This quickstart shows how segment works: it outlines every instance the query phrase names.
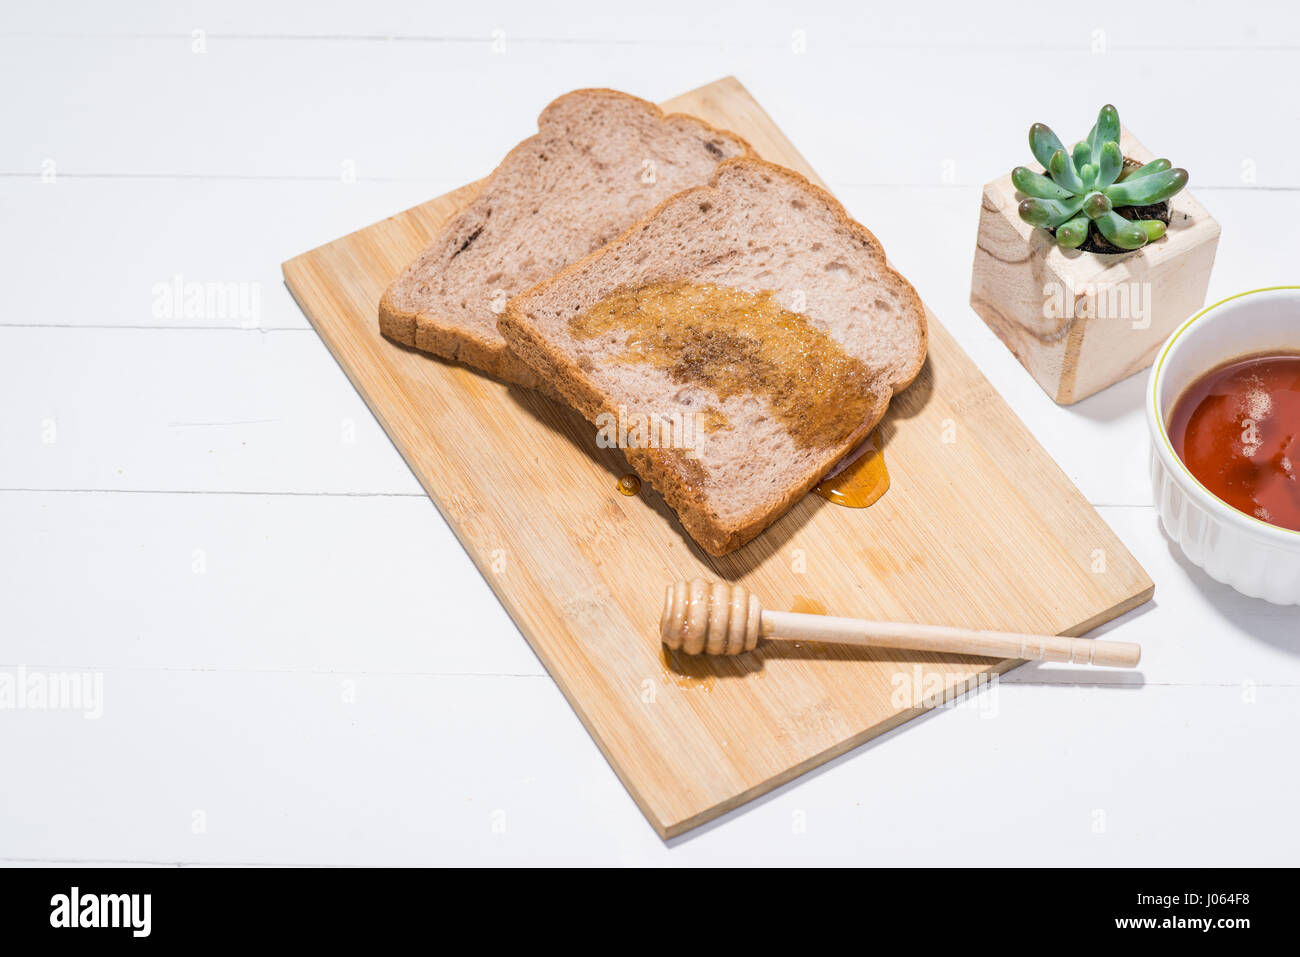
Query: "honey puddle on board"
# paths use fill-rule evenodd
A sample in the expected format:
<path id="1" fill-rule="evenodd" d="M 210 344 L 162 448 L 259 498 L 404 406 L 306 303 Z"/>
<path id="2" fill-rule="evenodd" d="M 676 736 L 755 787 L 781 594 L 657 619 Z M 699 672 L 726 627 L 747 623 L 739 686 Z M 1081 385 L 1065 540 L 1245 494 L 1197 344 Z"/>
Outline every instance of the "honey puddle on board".
<path id="1" fill-rule="evenodd" d="M 660 659 L 663 666 L 663 679 L 665 683 L 672 682 L 680 688 L 697 690 L 707 693 L 712 690 L 716 682 L 716 674 L 712 671 L 709 655 L 688 655 L 661 645 L 660 652 Z"/>
<path id="2" fill-rule="evenodd" d="M 824 615 L 827 613 L 826 606 L 819 600 L 796 594 L 793 599 L 792 605 L 790 611 L 794 613 Z"/>
<path id="3" fill-rule="evenodd" d="M 890 486 L 890 480 L 881 449 L 880 435 L 878 431 L 872 435 L 868 449 L 843 471 L 824 480 L 814 488 L 815 493 L 834 504 L 852 508 L 865 508 L 875 503 L 887 492 Z"/>
<path id="4" fill-rule="evenodd" d="M 827 615 L 827 607 L 820 600 L 799 594 L 795 594 L 789 611 L 800 614 Z M 801 657 L 821 658 L 828 656 L 829 650 L 825 644 L 815 641 L 801 640 L 790 643 L 794 649 L 798 649 Z"/>

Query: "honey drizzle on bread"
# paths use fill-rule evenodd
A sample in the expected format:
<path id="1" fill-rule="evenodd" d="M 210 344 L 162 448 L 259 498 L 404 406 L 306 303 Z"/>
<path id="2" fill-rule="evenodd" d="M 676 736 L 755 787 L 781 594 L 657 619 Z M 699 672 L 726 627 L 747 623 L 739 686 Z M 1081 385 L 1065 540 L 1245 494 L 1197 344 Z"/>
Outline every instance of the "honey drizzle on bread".
<path id="1" fill-rule="evenodd" d="M 724 400 L 743 394 L 762 397 L 801 448 L 837 448 L 880 404 L 876 378 L 861 360 L 847 354 L 833 338 L 810 324 L 807 318 L 782 306 L 773 291 L 752 292 L 710 284 L 673 280 L 621 289 L 569 319 L 569 330 L 579 339 L 623 336 L 623 361 L 651 364 L 665 371 L 676 383 L 701 385 Z M 715 427 L 729 420 L 714 407 L 704 411 Z"/>

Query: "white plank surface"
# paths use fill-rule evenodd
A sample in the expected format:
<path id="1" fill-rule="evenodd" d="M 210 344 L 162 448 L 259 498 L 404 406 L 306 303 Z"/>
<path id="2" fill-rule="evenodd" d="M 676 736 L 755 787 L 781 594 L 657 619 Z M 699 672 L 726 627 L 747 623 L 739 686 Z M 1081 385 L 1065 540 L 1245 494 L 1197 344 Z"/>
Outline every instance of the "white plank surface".
<path id="1" fill-rule="evenodd" d="M 1187 564 L 1159 532 L 1148 504 L 1140 376 L 1067 410 L 1053 405 L 967 307 L 979 185 L 1025 158 L 1024 129 L 1034 118 L 1082 134 L 1098 104 L 1112 98 L 1146 142 L 1192 170 L 1193 188 L 1224 226 L 1210 297 L 1296 278 L 1294 251 L 1300 240 L 1300 105 L 1291 92 L 1300 50 L 1300 17 L 1283 4 L 1186 4 L 1173 20 L 1157 8 L 1102 12 L 1096 24 L 1040 4 L 1003 6 L 972 24 L 963 5 L 831 4 L 817 11 L 787 5 L 571 4 L 563 16 L 527 3 L 414 5 L 389 0 L 369 4 L 137 3 L 127 12 L 92 3 L 9 5 L 0 15 L 0 82 L 13 91 L 0 108 L 0 257 L 8 280 L 0 324 L 0 669 L 90 670 L 104 676 L 103 718 L 53 711 L 0 711 L 0 862 L 557 863 L 1295 863 L 1300 841 L 1289 810 L 1300 776 L 1287 757 L 1300 708 L 1300 612 L 1242 599 Z M 1107 636 L 1145 643 L 1141 675 L 1024 666 L 1004 679 L 993 700 L 929 715 L 671 846 L 656 839 L 462 550 L 282 287 L 278 264 L 287 257 L 483 174 L 525 133 L 549 97 L 579 85 L 610 85 L 659 99 L 735 72 L 924 294 L 934 310 L 1157 581 L 1156 601 L 1106 627 Z M 255 318 L 160 308 L 158 287 L 176 278 L 257 291 Z M 205 30 L 206 53 L 192 53 L 194 29 Z"/>

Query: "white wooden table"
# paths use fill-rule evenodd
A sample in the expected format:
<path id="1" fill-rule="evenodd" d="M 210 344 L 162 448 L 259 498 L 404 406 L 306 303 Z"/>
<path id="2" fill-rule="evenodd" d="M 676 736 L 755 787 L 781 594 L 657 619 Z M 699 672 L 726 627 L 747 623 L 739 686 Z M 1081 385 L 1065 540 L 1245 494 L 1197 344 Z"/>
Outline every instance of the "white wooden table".
<path id="1" fill-rule="evenodd" d="M 968 4 L 840 4 L 730 13 L 690 0 L 634 5 L 572 3 L 566 16 L 532 3 L 198 3 L 184 13 L 159 0 L 122 10 L 87 2 L 7 5 L 0 14 L 0 261 L 5 279 L 0 325 L 0 672 L 90 672 L 103 678 L 102 718 L 62 709 L 0 709 L 0 862 L 442 863 L 1295 864 L 1300 846 L 1293 805 L 1299 788 L 1300 612 L 1243 599 L 1190 566 L 1159 531 L 1149 502 L 1140 375 L 1072 408 L 1055 407 L 967 306 L 980 185 L 1027 159 L 1026 128 L 1035 119 L 1080 136 L 1107 100 L 1152 148 L 1192 171 L 1192 188 L 1224 227 L 1209 297 L 1295 280 L 1300 231 L 1300 17 L 1285 5 L 1185 3 L 1173 21 L 1158 7 L 1115 8 L 1093 23 L 1041 2 L 972 19 Z M 1140 675 L 1025 665 L 1002 680 L 994 705 L 935 711 L 671 845 L 656 837 L 281 283 L 281 260 L 486 173 L 559 92 L 603 84 L 657 100 L 734 72 L 829 182 L 1157 581 L 1156 600 L 1101 631 L 1146 647 Z M 175 282 L 214 296 L 229 283 L 244 303 L 170 303 Z"/>

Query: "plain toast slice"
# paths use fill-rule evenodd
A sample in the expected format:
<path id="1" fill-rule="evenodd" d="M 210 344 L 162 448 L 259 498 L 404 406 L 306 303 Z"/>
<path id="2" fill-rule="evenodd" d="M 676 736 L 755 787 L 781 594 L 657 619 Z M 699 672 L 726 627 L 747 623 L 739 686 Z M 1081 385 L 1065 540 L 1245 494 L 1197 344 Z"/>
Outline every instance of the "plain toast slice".
<path id="1" fill-rule="evenodd" d="M 722 160 L 752 153 L 743 139 L 684 114 L 664 114 L 655 104 L 612 90 L 592 89 L 573 91 L 553 101 L 540 115 L 537 134 L 515 146 L 466 208 L 449 220 L 418 258 L 386 289 L 379 306 L 380 329 L 386 337 L 416 349 L 472 365 L 503 379 L 528 386 L 538 385 L 533 370 L 510 354 L 495 324 L 508 298 L 604 245 L 667 197 L 685 188 L 705 184 Z"/>
<path id="2" fill-rule="evenodd" d="M 497 325 L 512 349 L 608 437 L 617 435 L 631 465 L 663 495 L 691 536 L 711 555 L 724 555 L 753 538 L 813 487 L 832 467 L 865 440 L 884 414 L 891 397 L 915 379 L 924 361 L 927 337 L 924 306 L 910 284 L 887 265 L 880 243 L 829 194 L 792 171 L 750 157 L 721 163 L 709 184 L 671 197 L 609 245 L 512 299 Z"/>

